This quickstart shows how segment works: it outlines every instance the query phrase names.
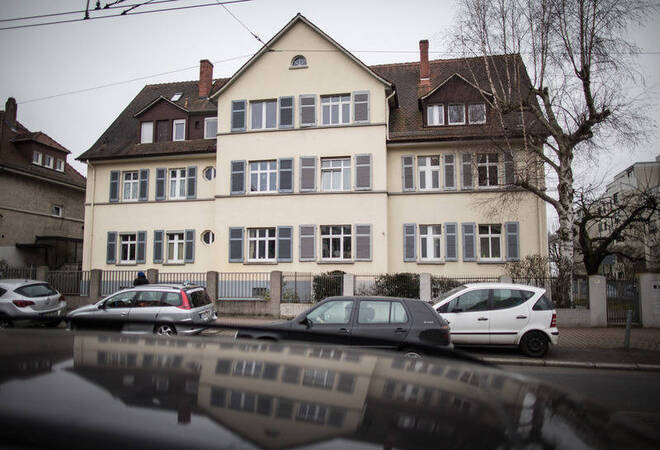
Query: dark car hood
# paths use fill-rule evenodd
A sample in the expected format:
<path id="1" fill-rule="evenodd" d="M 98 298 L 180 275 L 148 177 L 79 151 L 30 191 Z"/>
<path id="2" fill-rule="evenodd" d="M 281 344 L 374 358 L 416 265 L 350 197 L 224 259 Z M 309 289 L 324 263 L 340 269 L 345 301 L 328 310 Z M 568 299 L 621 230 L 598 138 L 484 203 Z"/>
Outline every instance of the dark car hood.
<path id="1" fill-rule="evenodd" d="M 63 333 L 7 331 L 0 333 L 0 420 L 3 425 L 3 443 L 12 447 L 129 448 L 405 448 L 606 448 L 657 447 L 658 443 L 650 440 L 609 413 L 591 405 L 583 399 L 561 392 L 538 382 L 495 368 L 445 358 L 407 359 L 396 354 L 333 348 L 329 346 L 194 338 L 169 339 L 106 334 Z"/>

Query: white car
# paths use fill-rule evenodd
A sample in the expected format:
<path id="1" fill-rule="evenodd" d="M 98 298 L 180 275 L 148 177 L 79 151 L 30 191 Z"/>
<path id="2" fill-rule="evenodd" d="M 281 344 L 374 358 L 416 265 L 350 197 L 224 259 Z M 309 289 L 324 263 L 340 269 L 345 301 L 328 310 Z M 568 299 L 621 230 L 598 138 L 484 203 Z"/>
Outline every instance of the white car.
<path id="1" fill-rule="evenodd" d="M 543 288 L 515 284 L 493 283 L 477 283 L 462 285 L 451 290 L 434 299 L 434 308 L 450 325 L 452 342 L 456 345 L 472 345 L 517 346 L 526 356 L 541 357 L 546 354 L 550 346 L 558 343 L 559 332 L 556 325 L 556 312 L 552 303 L 546 296 Z"/>
<path id="2" fill-rule="evenodd" d="M 57 326 L 65 316 L 66 303 L 64 297 L 47 283 L 43 281 L 20 279 L 2 279 L 0 283 L 0 328 L 6 328 L 21 324 L 35 324 L 39 323 L 49 326 Z"/>

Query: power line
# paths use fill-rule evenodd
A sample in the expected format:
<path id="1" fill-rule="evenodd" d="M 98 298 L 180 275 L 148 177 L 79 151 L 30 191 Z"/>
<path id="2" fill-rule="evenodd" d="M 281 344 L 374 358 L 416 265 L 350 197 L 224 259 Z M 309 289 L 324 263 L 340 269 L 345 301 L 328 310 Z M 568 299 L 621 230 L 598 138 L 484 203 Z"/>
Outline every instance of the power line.
<path id="1" fill-rule="evenodd" d="M 236 16 L 223 4 L 221 4 L 228 14 L 229 14 L 246 30 L 259 42 L 263 45 L 266 45 L 258 35 L 251 30 Z M 216 0 L 217 3 L 220 4 L 219 0 Z"/>
<path id="2" fill-rule="evenodd" d="M 209 3 L 201 4 L 158 9 L 146 11 L 138 11 L 129 13 L 123 12 L 119 14 L 92 17 L 86 18 L 62 20 L 58 21 L 35 23 L 37 24 L 26 24 L 0 28 L 0 31 L 7 30 L 27 28 L 59 24 L 70 23 L 101 19 L 114 18 L 122 16 L 128 16 L 153 13 L 200 8 L 210 6 L 215 6 L 227 4 L 243 3 L 253 1 L 251 0 L 227 0 L 221 3 Z M 126 7 L 128 5 L 123 5 L 122 7 Z M 143 5 L 139 4 L 135 7 Z"/>

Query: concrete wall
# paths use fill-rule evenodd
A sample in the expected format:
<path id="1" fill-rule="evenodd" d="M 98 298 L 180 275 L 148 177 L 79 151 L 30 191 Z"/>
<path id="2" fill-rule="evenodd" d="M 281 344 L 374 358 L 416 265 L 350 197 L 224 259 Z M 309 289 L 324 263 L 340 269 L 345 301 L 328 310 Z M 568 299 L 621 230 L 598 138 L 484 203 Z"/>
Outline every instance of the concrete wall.
<path id="1" fill-rule="evenodd" d="M 291 318 L 295 317 L 313 307 L 315 305 L 312 303 L 280 303 L 280 316 L 283 318 Z"/>
<path id="2" fill-rule="evenodd" d="M 660 274 L 652 274 L 648 273 L 639 275 L 639 289 L 642 326 L 647 327 L 660 328 Z"/>
<path id="3" fill-rule="evenodd" d="M 575 327 L 591 327 L 591 318 L 589 309 L 579 308 L 571 309 L 565 308 L 567 309 L 557 309 L 557 325 L 560 329 L 564 327 L 568 328 Z"/>

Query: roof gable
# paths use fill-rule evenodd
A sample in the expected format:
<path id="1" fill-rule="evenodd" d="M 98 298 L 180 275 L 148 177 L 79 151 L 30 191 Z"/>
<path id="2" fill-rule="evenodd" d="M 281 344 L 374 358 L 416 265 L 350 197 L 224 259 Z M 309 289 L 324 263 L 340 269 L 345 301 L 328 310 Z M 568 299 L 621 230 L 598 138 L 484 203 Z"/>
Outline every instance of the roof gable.
<path id="1" fill-rule="evenodd" d="M 439 91 L 451 81 L 458 79 L 477 90 L 480 93 L 484 95 L 492 96 L 492 93 L 481 88 L 473 83 L 469 81 L 459 73 L 455 73 L 448 77 L 443 81 L 429 91 L 429 92 L 419 98 L 423 101 L 430 97 L 434 94 Z"/>
<path id="2" fill-rule="evenodd" d="M 189 112 L 189 110 L 180 105 L 179 105 L 164 97 L 161 95 L 154 100 L 143 108 L 134 114 L 134 117 L 139 117 L 158 103 L 161 102 L 165 102 L 187 113 Z"/>

